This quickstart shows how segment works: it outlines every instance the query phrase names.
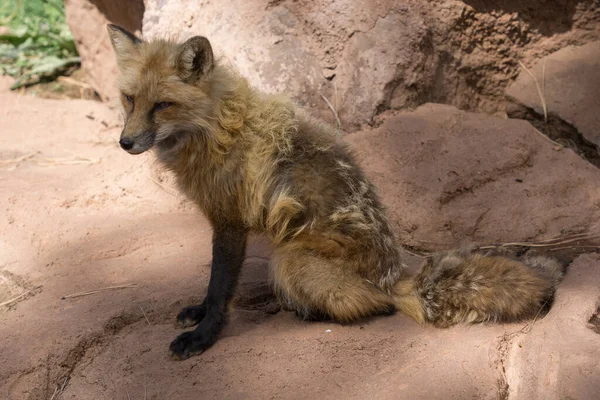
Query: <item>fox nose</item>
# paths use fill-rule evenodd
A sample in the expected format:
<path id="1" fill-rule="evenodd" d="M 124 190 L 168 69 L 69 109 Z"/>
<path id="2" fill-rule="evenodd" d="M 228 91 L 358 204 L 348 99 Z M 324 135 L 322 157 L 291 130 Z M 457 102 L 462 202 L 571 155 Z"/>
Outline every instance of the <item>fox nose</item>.
<path id="1" fill-rule="evenodd" d="M 134 141 L 130 138 L 126 137 L 122 137 L 119 142 L 121 147 L 125 150 L 129 150 L 133 147 L 134 143 Z"/>

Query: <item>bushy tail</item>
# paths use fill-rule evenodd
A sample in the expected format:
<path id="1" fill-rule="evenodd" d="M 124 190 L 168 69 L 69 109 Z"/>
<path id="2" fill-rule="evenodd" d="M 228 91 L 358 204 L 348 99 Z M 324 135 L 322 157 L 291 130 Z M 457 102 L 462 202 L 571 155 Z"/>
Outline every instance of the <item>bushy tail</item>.
<path id="1" fill-rule="evenodd" d="M 430 323 L 438 327 L 446 327 L 459 323 L 500 322 L 508 322 L 534 318 L 546 312 L 549 308 L 556 288 L 563 276 L 561 265 L 555 260 L 544 257 L 523 258 L 522 262 L 499 256 L 489 256 L 466 249 L 461 249 L 438 254 L 427 259 L 423 264 L 419 273 L 411 278 L 400 281 L 395 288 L 395 303 L 398 310 L 410 316 L 420 323 Z"/>

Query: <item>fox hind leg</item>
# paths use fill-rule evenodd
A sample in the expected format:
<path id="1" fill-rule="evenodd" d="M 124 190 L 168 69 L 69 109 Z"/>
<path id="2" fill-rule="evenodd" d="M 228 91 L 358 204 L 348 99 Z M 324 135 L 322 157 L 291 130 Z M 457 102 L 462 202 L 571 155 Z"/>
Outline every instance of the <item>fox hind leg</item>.
<path id="1" fill-rule="evenodd" d="M 339 322 L 350 322 L 370 315 L 394 313 L 395 309 L 392 297 L 379 289 L 351 269 L 348 264 L 353 261 L 338 257 L 324 257 L 312 252 L 295 249 L 290 246 L 276 249 L 271 266 L 272 277 L 276 292 L 285 309 L 292 309 L 301 319 L 313 321 L 332 320 Z"/>

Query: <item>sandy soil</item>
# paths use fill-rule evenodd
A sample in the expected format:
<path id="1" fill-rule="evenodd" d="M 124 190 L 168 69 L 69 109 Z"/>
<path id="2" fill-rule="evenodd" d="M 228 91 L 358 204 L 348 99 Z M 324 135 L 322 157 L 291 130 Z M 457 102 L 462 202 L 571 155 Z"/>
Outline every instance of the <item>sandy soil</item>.
<path id="1" fill-rule="evenodd" d="M 173 320 L 180 308 L 201 299 L 208 283 L 211 229 L 201 215 L 173 190 L 167 175 L 154 171 L 151 154 L 132 157 L 117 148 L 118 120 L 100 103 L 80 100 L 56 101 L 9 93 L 3 80 L 0 84 L 0 238 L 0 303 L 25 295 L 0 308 L 0 398 L 15 399 L 254 399 L 347 398 L 351 399 L 512 398 L 555 398 L 590 399 L 600 391 L 600 337 L 589 323 L 600 296 L 599 256 L 591 253 L 575 259 L 549 316 L 530 326 L 514 325 L 459 327 L 448 330 L 424 329 L 402 315 L 378 318 L 350 326 L 300 322 L 291 313 L 279 311 L 265 283 L 269 247 L 258 238 L 251 244 L 237 305 L 222 339 L 206 353 L 182 362 L 172 361 L 167 352 L 169 342 L 180 332 Z M 124 284 L 136 284 L 132 287 L 63 299 L 66 294 Z M 413 269 L 418 259 L 406 258 Z"/>

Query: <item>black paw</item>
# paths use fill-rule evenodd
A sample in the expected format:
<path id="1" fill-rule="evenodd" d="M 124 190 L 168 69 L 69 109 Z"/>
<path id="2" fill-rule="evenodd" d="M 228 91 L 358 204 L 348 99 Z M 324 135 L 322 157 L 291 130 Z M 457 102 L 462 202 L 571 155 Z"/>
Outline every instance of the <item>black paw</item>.
<path id="1" fill-rule="evenodd" d="M 392 305 L 388 305 L 388 306 L 381 310 L 380 315 L 389 316 L 391 315 L 395 315 L 397 311 L 396 307 Z"/>
<path id="2" fill-rule="evenodd" d="M 185 332 L 178 336 L 175 340 L 171 342 L 170 347 L 171 357 L 176 360 L 184 360 L 188 358 L 202 353 L 211 346 L 211 345 L 200 336 L 200 338 L 194 330 L 189 332 Z"/>
<path id="3" fill-rule="evenodd" d="M 204 304 L 186 307 L 177 315 L 176 319 L 178 327 L 184 328 L 196 325 L 202 321 L 206 315 L 206 306 Z"/>

